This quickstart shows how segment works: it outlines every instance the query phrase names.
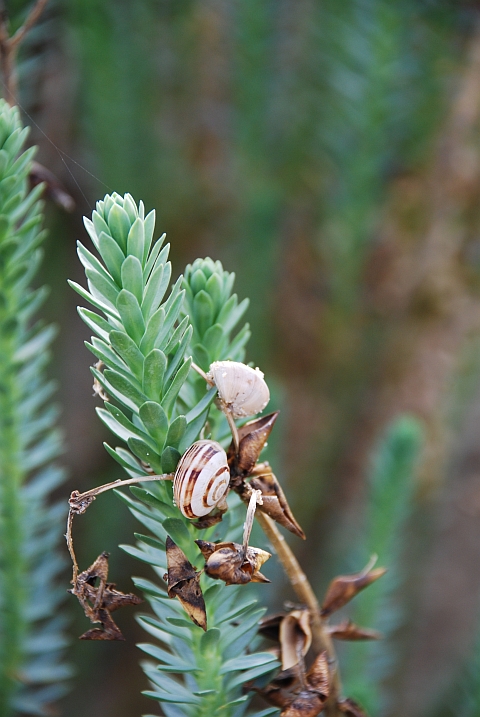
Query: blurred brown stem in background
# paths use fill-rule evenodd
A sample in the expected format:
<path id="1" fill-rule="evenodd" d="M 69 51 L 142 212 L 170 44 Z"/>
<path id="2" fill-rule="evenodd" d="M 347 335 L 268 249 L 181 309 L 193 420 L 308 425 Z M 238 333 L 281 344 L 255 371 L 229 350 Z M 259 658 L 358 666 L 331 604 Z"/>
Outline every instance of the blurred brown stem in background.
<path id="1" fill-rule="evenodd" d="M 31 9 L 22 26 L 17 30 L 13 36 L 9 36 L 8 25 L 9 20 L 5 6 L 5 0 L 1 0 L 0 5 L 0 55 L 1 67 L 5 96 L 5 98 L 11 106 L 17 104 L 17 96 L 18 92 L 15 66 L 17 51 L 22 41 L 31 28 L 35 25 L 49 0 L 37 0 Z"/>

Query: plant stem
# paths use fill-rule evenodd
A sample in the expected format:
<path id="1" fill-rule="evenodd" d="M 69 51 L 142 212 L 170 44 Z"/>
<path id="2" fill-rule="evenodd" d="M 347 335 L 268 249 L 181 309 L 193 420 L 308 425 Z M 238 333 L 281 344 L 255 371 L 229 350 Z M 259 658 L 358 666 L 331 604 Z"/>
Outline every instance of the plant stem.
<path id="1" fill-rule="evenodd" d="M 26 588 L 24 578 L 25 574 L 22 525 L 23 511 L 21 488 L 25 475 L 20 462 L 19 418 L 16 408 L 18 401 L 18 389 L 12 369 L 15 348 L 12 341 L 2 335 L 0 353 L 0 373 L 3 378 L 0 387 L 0 541 L 2 548 L 1 582 L 0 599 L 3 616 L 2 623 L 3 630 L 0 643 L 0 715 L 7 717 L 12 713 L 12 698 L 18 686 L 17 678 L 22 656 L 22 647 L 25 628 L 23 613 Z M 8 309 L 1 318 L 2 326 L 6 321 Z"/>
<path id="2" fill-rule="evenodd" d="M 72 531 L 74 515 L 83 514 L 95 499 L 97 495 L 112 489 L 134 484 L 146 482 L 168 480 L 173 480 L 174 474 L 162 474 L 158 475 L 140 476 L 124 480 L 117 480 L 94 488 L 82 493 L 76 491 L 72 491 L 69 500 L 70 509 L 68 514 L 67 523 L 67 527 L 65 536 L 70 556 L 72 560 L 73 568 L 73 572 L 72 583 L 75 585 L 78 574 L 78 565 L 73 545 Z"/>
<path id="3" fill-rule="evenodd" d="M 69 503 L 73 511 L 78 513 L 85 512 L 81 507 L 83 503 L 86 503 L 85 510 L 96 496 L 111 489 L 121 487 L 125 485 L 130 485 L 145 482 L 168 480 L 173 480 L 174 474 L 170 474 L 140 476 L 124 480 L 117 480 L 94 488 L 80 494 L 78 491 L 73 491 L 69 499 Z"/>
<path id="4" fill-rule="evenodd" d="M 9 40 L 10 45 L 13 49 L 17 48 L 31 28 L 35 25 L 43 11 L 48 1 L 49 0 L 37 0 L 31 9 L 24 23 Z"/>
<path id="5" fill-rule="evenodd" d="M 197 372 L 210 386 L 214 386 L 215 385 L 213 381 L 207 377 L 207 374 L 196 364 L 192 361 L 191 366 L 191 368 Z"/>
<path id="6" fill-rule="evenodd" d="M 331 638 L 325 629 L 325 625 L 320 613 L 320 607 L 314 592 L 307 578 L 293 552 L 278 529 L 274 521 L 267 515 L 257 510 L 256 517 L 277 555 L 290 582 L 299 600 L 308 607 L 311 616 L 312 638 L 312 643 L 314 650 L 317 654 L 326 650 L 330 671 L 330 695 L 324 709 L 326 715 L 333 717 L 341 714 L 336 707 L 337 700 L 340 696 L 341 685 L 336 654 Z"/>

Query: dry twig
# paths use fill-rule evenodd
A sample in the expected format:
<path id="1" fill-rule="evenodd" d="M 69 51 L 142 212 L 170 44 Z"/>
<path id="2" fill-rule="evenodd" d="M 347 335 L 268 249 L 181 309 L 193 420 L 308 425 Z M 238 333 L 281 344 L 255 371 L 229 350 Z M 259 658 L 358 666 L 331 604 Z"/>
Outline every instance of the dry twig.
<path id="1" fill-rule="evenodd" d="M 65 536 L 73 567 L 73 576 L 72 581 L 74 584 L 78 576 L 78 566 L 73 545 L 72 531 L 74 515 L 83 514 L 99 494 L 115 488 L 119 488 L 126 485 L 130 485 L 145 482 L 169 480 L 173 480 L 173 474 L 161 474 L 163 475 L 145 476 L 141 476 L 125 480 L 117 480 L 89 490 L 81 494 L 76 490 L 71 493 L 69 500 L 69 511 L 67 521 L 67 528 Z"/>

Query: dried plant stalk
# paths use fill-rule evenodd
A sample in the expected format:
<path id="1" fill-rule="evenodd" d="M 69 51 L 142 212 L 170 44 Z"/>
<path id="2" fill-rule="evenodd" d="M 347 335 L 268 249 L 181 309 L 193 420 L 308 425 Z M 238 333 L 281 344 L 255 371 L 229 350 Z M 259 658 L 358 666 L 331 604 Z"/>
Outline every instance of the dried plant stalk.
<path id="1" fill-rule="evenodd" d="M 293 552 L 278 529 L 274 522 L 269 516 L 257 511 L 256 517 L 279 559 L 292 587 L 300 601 L 308 607 L 311 616 L 312 638 L 313 649 L 317 653 L 326 652 L 330 673 L 330 694 L 324 708 L 325 714 L 333 717 L 340 714 L 336 704 L 341 691 L 341 683 L 337 665 L 337 659 L 332 640 L 321 617 L 319 604 L 312 587 Z"/>

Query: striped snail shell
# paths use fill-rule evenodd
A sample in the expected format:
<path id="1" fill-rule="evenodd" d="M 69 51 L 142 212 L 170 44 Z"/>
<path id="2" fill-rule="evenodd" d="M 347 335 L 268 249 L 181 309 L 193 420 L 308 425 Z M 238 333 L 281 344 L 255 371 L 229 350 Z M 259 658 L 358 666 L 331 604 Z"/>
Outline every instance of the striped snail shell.
<path id="1" fill-rule="evenodd" d="M 201 440 L 194 443 L 185 453 L 180 460 L 175 473 L 173 486 L 175 503 L 185 517 L 190 519 L 207 515 L 224 499 L 229 488 L 230 474 L 226 453 L 219 443 L 211 440 Z"/>
<path id="2" fill-rule="evenodd" d="M 264 379 L 264 375 L 258 368 L 254 369 L 240 362 L 228 361 L 218 361 L 211 364 L 207 378 L 217 387 L 219 399 L 222 410 L 227 410 L 235 418 L 247 417 L 255 415 L 263 410 L 270 400 L 270 395 L 268 387 Z"/>

